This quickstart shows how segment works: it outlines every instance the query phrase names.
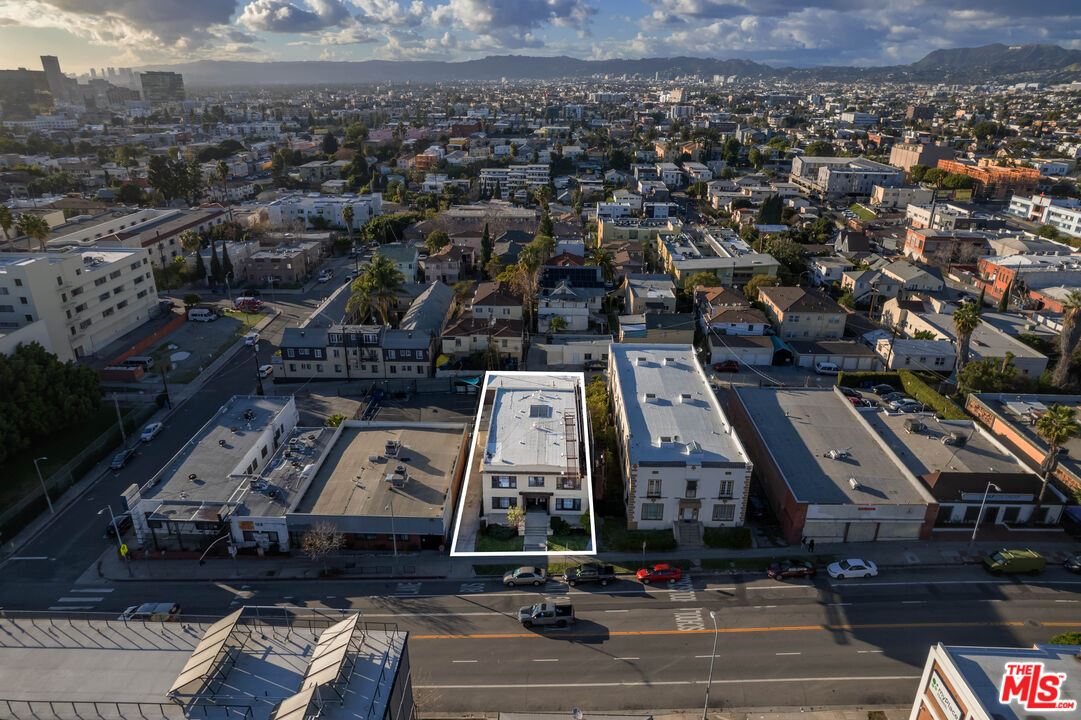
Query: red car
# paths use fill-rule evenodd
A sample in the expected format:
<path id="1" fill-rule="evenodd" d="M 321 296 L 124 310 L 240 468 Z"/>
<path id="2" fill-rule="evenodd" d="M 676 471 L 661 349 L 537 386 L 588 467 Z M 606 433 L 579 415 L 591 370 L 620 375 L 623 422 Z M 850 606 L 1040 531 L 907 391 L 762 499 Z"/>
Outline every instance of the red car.
<path id="1" fill-rule="evenodd" d="M 714 363 L 713 368 L 715 372 L 739 372 L 739 363 L 734 360 L 730 360 L 726 361 Z"/>
<path id="2" fill-rule="evenodd" d="M 771 564 L 767 569 L 767 577 L 774 579 L 778 579 L 814 577 L 816 573 L 816 569 L 812 563 L 805 560 L 795 559 L 792 559 L 781 562 Z"/>
<path id="3" fill-rule="evenodd" d="M 658 564 L 650 568 L 643 568 L 637 571 L 636 576 L 639 581 L 647 585 L 651 583 L 668 582 L 674 582 L 681 579 L 681 569 L 667 564 Z"/>

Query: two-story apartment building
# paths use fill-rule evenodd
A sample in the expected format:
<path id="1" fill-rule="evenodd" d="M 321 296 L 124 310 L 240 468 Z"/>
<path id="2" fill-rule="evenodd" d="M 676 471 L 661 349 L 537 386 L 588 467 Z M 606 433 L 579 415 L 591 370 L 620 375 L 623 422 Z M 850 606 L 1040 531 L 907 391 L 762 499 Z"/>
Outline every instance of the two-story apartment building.
<path id="1" fill-rule="evenodd" d="M 615 344 L 610 347 L 608 373 L 629 529 L 660 529 L 683 523 L 692 534 L 702 526 L 738 526 L 744 521 L 752 464 L 698 362 L 692 345 Z"/>
<path id="2" fill-rule="evenodd" d="M 549 266 L 543 268 L 537 298 L 537 310 L 538 326 L 541 331 L 546 331 L 554 317 L 561 317 L 566 322 L 566 331 L 579 332 L 589 329 L 591 321 L 601 322 L 601 304 L 607 290 L 599 268 L 595 266 Z"/>
<path id="3" fill-rule="evenodd" d="M 484 387 L 480 431 L 475 441 L 476 450 L 482 452 L 479 463 L 482 492 L 482 513 L 489 522 L 506 523 L 506 513 L 511 507 L 522 506 L 528 514 L 536 512 L 558 516 L 576 525 L 584 511 L 590 510 L 591 486 L 589 454 L 589 425 L 584 404 L 583 377 L 581 373 L 556 374 L 546 373 L 489 373 Z"/>
<path id="4" fill-rule="evenodd" d="M 477 353 L 486 353 L 494 346 L 502 360 L 521 360 L 524 340 L 524 322 L 520 319 L 463 317 L 451 323 L 444 331 L 441 341 L 442 354 L 452 359 L 463 359 Z"/>
<path id="5" fill-rule="evenodd" d="M 429 283 L 438 281 L 452 285 L 458 282 L 461 276 L 463 260 L 462 249 L 452 244 L 448 244 L 435 253 L 419 260 L 420 269 L 423 273 L 425 282 Z"/>
<path id="6" fill-rule="evenodd" d="M 507 283 L 491 281 L 478 283 L 471 305 L 471 313 L 474 318 L 483 319 L 502 319 L 523 320 L 523 302 L 521 297 L 513 292 Z"/>
<path id="7" fill-rule="evenodd" d="M 674 313 L 676 308 L 674 283 L 668 275 L 648 274 L 631 274 L 626 277 L 624 286 L 625 298 L 625 309 L 628 314 L 637 314 L 649 312 L 663 312 Z"/>
<path id="8" fill-rule="evenodd" d="M 767 313 L 774 324 L 777 336 L 787 340 L 816 340 L 839 339 L 844 335 L 847 314 L 841 306 L 823 295 L 796 287 L 759 287 L 758 299 L 765 305 Z"/>

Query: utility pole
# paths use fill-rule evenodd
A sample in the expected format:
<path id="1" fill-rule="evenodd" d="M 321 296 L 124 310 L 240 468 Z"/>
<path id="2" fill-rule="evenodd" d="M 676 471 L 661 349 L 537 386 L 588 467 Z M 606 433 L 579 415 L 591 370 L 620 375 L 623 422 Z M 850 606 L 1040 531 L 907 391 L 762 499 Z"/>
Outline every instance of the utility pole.
<path id="1" fill-rule="evenodd" d="M 253 343 L 253 358 L 255 363 L 257 383 L 257 394 L 261 396 L 265 395 L 262 380 L 262 376 L 260 370 L 258 354 L 258 342 Z"/>
<path id="2" fill-rule="evenodd" d="M 161 375 L 163 383 L 163 393 L 165 396 L 164 406 L 167 410 L 170 406 L 170 400 L 169 393 L 167 385 L 166 376 L 166 368 L 164 364 L 161 367 Z"/>
<path id="3" fill-rule="evenodd" d="M 127 446 L 126 433 L 124 427 L 122 415 L 121 415 L 118 402 L 117 394 L 114 391 L 113 395 L 119 426 L 122 437 L 122 441 L 125 447 Z"/>

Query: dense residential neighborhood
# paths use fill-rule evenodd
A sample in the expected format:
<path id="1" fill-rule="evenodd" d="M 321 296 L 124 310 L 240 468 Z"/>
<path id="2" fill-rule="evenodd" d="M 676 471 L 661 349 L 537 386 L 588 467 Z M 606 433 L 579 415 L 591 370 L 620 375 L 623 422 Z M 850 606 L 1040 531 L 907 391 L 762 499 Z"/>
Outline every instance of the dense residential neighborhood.
<path id="1" fill-rule="evenodd" d="M 40 56 L 41 69 L 0 70 L 0 567 L 0 714 L 4 717 L 227 717 L 276 718 L 561 717 L 603 712 L 617 717 L 788 718 L 790 712 L 847 712 L 843 720 L 1019 720 L 1081 700 L 1075 573 L 1081 572 L 1081 91 L 1073 51 L 1044 44 L 1074 60 L 1043 71 L 936 66 L 942 78 L 882 67 L 857 80 L 839 68 L 687 69 L 588 72 L 571 68 L 544 78 L 508 67 L 497 79 L 193 83 L 180 72 L 109 67 L 65 74 L 60 57 Z M 1015 703 L 1033 666 L 1059 673 L 1059 706 Z M 405 4 L 366 3 L 364 16 L 407 27 Z M 336 3 L 278 4 L 281 18 L 332 13 Z"/>

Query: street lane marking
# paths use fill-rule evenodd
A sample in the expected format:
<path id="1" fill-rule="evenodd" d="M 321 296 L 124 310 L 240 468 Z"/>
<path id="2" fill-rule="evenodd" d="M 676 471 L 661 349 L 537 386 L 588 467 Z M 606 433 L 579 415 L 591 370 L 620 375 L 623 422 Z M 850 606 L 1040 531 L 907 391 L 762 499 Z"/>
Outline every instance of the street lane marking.
<path id="1" fill-rule="evenodd" d="M 113 592 L 114 588 L 94 588 L 80 589 L 74 588 L 68 591 L 74 593 L 108 593 Z"/>
<path id="2" fill-rule="evenodd" d="M 536 658 L 531 661 L 536 662 L 557 662 L 560 660 L 557 658 L 550 658 L 536 659 Z"/>
<path id="3" fill-rule="evenodd" d="M 496 611 L 481 612 L 466 612 L 464 613 L 452 612 L 412 613 L 363 613 L 364 617 L 441 617 L 464 616 L 489 616 L 493 615 L 510 617 L 515 616 L 511 613 L 503 613 Z"/>
<path id="4" fill-rule="evenodd" d="M 52 606 L 48 607 L 48 610 L 59 611 L 88 610 L 92 610 L 95 609 L 95 606 L 75 606 L 70 605 L 66 606 Z"/>
<path id="5" fill-rule="evenodd" d="M 708 680 L 679 680 L 675 681 L 633 681 L 582 683 L 538 683 L 508 684 L 480 684 L 468 685 L 464 684 L 442 685 L 414 685 L 415 688 L 423 689 L 444 690 L 463 689 L 461 690 L 490 689 L 559 688 L 575 687 L 580 688 L 626 687 L 649 686 L 689 686 L 706 684 Z M 910 681 L 920 679 L 921 675 L 898 676 L 844 677 L 812 677 L 733 679 L 712 679 L 712 683 L 720 685 L 751 683 L 806 682 L 839 682 Z"/>
<path id="6" fill-rule="evenodd" d="M 828 603 L 827 606 L 849 606 L 853 604 L 854 603 L 848 602 L 839 602 L 837 603 Z"/>
<path id="7" fill-rule="evenodd" d="M 65 603 L 84 602 L 99 602 L 105 599 L 102 597 L 87 597 L 84 596 L 80 597 L 60 597 L 57 602 Z"/>
<path id="8" fill-rule="evenodd" d="M 49 560 L 48 556 L 14 556 L 8 559 L 11 560 Z"/>
<path id="9" fill-rule="evenodd" d="M 476 663 L 479 661 L 477 660 L 453 660 L 452 663 Z"/>
<path id="10" fill-rule="evenodd" d="M 609 613 L 626 613 L 630 611 L 627 609 L 609 609 L 604 611 L 604 612 Z"/>
<path id="11" fill-rule="evenodd" d="M 904 604 L 922 604 L 927 602 L 923 600 L 904 600 L 906 601 L 901 601 L 903 605 Z"/>
<path id="12" fill-rule="evenodd" d="M 680 631 L 696 631 L 704 629 L 704 622 L 700 608 L 676 611 L 675 616 L 676 628 Z"/>
<path id="13" fill-rule="evenodd" d="M 781 656 L 787 656 L 798 655 L 796 656 L 803 654 L 800 652 L 778 652 L 774 655 Z"/>
<path id="14" fill-rule="evenodd" d="M 860 650 L 859 649 L 858 654 L 865 654 L 882 653 L 885 651 L 881 650 Z"/>
<path id="15" fill-rule="evenodd" d="M 1074 603 L 1081 602 L 1081 601 L 1077 600 L 1056 599 L 1055 602 L 1060 603 Z"/>
<path id="16" fill-rule="evenodd" d="M 619 661 L 625 661 L 640 660 L 640 658 L 638 657 L 617 657 L 613 659 Z"/>
<path id="17" fill-rule="evenodd" d="M 821 631 L 830 632 L 873 629 L 916 629 L 982 627 L 1023 627 L 1028 624 L 1024 621 L 993 621 L 983 622 L 894 623 L 881 623 L 760 627 L 734 628 L 721 628 L 715 631 L 722 634 L 791 632 L 802 631 Z M 545 639 L 546 635 L 538 633 L 493 633 L 489 634 L 443 634 L 413 635 L 412 640 L 506 639 L 517 638 Z M 715 632 L 713 628 L 706 628 L 689 630 L 659 630 L 613 631 L 605 633 L 606 637 L 624 636 L 628 637 L 691 634 L 705 634 Z M 1057 623 L 1043 622 L 1043 626 L 1060 626 L 1081 627 L 1081 622 L 1071 622 Z M 566 633 L 567 637 L 597 637 L 599 633 Z"/>

